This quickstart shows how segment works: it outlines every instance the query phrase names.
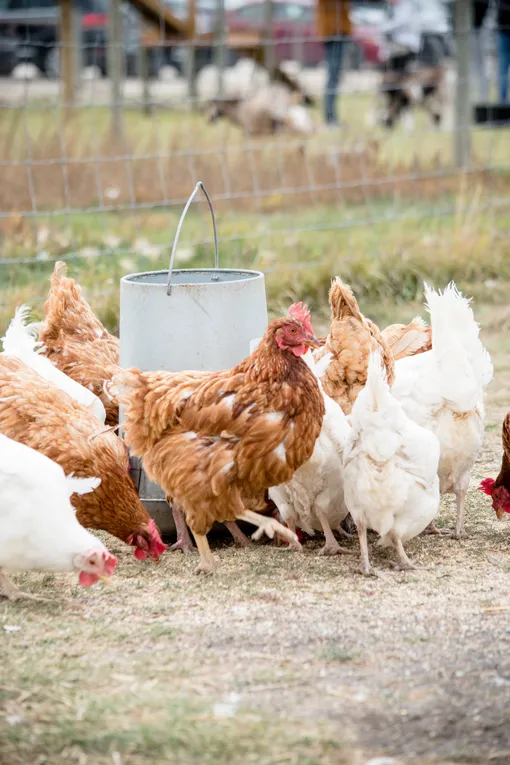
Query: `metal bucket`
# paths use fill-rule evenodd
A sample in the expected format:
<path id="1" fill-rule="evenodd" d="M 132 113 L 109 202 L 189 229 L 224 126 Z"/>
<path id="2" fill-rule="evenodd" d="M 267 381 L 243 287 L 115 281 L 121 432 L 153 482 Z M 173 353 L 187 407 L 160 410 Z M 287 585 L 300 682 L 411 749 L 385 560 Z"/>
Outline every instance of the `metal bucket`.
<path id="1" fill-rule="evenodd" d="M 144 371 L 161 370 L 175 372 L 187 369 L 216 371 L 234 366 L 249 354 L 251 340 L 262 335 L 268 323 L 264 275 L 256 271 L 219 268 L 216 228 L 211 202 L 203 185 L 199 183 L 188 201 L 180 220 L 172 251 L 169 270 L 126 275 L 120 281 L 120 364 L 123 368 L 134 366 Z M 200 188 L 204 191 L 212 213 L 215 244 L 215 269 L 173 269 L 177 243 L 184 217 L 195 195 Z M 131 471 L 143 503 L 163 533 L 173 532 L 175 527 L 161 488 L 147 479 L 138 460 L 131 458 Z"/>

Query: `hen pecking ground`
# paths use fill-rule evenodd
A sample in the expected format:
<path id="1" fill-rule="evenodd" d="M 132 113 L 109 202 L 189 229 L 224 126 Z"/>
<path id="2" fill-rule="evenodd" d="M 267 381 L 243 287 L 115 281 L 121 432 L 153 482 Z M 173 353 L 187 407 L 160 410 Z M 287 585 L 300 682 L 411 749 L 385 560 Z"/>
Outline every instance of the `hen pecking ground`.
<path id="1" fill-rule="evenodd" d="M 400 763 L 492 763 L 506 765 L 510 760 L 510 728 L 507 721 L 510 687 L 510 522 L 498 522 L 487 498 L 475 489 L 481 478 L 498 472 L 501 450 L 499 426 L 509 405 L 510 363 L 506 351 L 507 309 L 485 309 L 480 316 L 497 375 L 489 390 L 485 445 L 474 470 L 467 510 L 467 538 L 461 542 L 426 536 L 409 543 L 409 555 L 431 569 L 399 574 L 390 569 L 391 552 L 373 551 L 374 564 L 385 571 L 384 579 L 367 580 L 358 575 L 358 546 L 352 542 L 353 555 L 327 559 L 317 557 L 320 541 L 307 543 L 304 555 L 257 544 L 245 552 L 226 547 L 215 549 L 222 566 L 216 579 L 193 578 L 196 557 L 166 554 L 159 564 L 138 563 L 129 549 L 109 537 L 110 549 L 121 559 L 111 587 L 79 589 L 74 577 L 30 574 L 14 577 L 20 586 L 48 597 L 48 603 L 0 603 L 1 676 L 0 763 L 7 765 L 136 765 L 172 763 L 179 765 L 362 765 L 373 757 L 392 756 Z M 453 524 L 453 499 L 442 500 L 441 526 Z"/>

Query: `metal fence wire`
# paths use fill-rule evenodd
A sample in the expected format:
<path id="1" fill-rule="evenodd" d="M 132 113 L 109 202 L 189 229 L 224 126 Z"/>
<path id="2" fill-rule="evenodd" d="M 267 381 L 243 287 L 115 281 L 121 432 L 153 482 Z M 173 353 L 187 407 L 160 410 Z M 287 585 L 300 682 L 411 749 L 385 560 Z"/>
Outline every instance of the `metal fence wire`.
<path id="1" fill-rule="evenodd" d="M 449 53 L 437 68 L 412 63 L 406 81 L 392 79 L 383 63 L 385 3 L 351 3 L 352 33 L 343 50 L 343 65 L 337 89 L 340 127 L 324 126 L 323 99 L 326 82 L 323 42 L 315 33 L 314 7 L 285 0 L 250 2 L 236 8 L 196 3 L 164 5 L 160 0 L 139 0 L 123 6 L 116 0 L 61 1 L 60 6 L 41 2 L 39 25 L 55 31 L 34 42 L 37 24 L 28 21 L 26 4 L 10 0 L 0 20 L 14 32 L 12 68 L 4 62 L 0 84 L 0 305 L 2 320 L 21 299 L 35 306 L 42 301 L 53 262 L 64 259 L 82 265 L 100 263 L 101 290 L 114 293 L 121 273 L 168 263 L 178 219 L 194 185 L 202 180 L 210 193 L 217 218 L 222 262 L 228 266 L 255 264 L 270 273 L 321 266 L 321 247 L 336 247 L 345 259 L 355 257 L 348 247 L 352 231 L 363 229 L 375 259 L 380 251 L 380 229 L 390 222 L 420 226 L 424 219 L 441 220 L 469 210 L 474 200 L 464 189 L 475 188 L 482 208 L 500 213 L 508 209 L 508 108 L 497 104 L 497 57 L 494 13 L 480 30 L 473 28 L 472 3 L 462 0 L 449 4 L 450 32 L 444 36 Z M 212 238 L 206 208 L 197 200 L 178 244 L 176 266 L 212 257 Z M 293 15 L 302 15 L 301 23 L 292 25 Z M 395 110 L 392 126 L 387 112 Z"/>

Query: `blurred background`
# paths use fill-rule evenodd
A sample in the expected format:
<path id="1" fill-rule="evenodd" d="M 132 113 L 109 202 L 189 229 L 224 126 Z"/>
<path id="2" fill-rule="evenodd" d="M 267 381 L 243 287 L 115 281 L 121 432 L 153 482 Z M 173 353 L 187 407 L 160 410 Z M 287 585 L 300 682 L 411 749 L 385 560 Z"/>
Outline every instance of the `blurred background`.
<path id="1" fill-rule="evenodd" d="M 218 222 L 221 265 L 258 268 L 266 272 L 270 306 L 275 312 L 293 296 L 309 300 L 314 309 L 323 307 L 332 274 L 340 274 L 381 312 L 397 301 L 408 303 L 420 296 L 423 277 L 441 284 L 452 278 L 486 300 L 505 299 L 505 280 L 508 275 L 510 116 L 507 91 L 510 29 L 505 26 L 506 3 L 428 0 L 419 27 L 397 17 L 408 1 L 278 0 L 78 0 L 0 0 L 0 329 L 4 329 L 16 306 L 25 301 L 39 314 L 55 259 L 69 260 L 72 274 L 83 284 L 101 319 L 114 331 L 118 322 L 118 279 L 126 273 L 167 267 L 178 218 L 197 180 L 202 180 L 213 200 Z M 198 199 L 187 217 L 179 243 L 176 266 L 213 265 L 212 229 L 205 205 Z M 409 48 L 401 29 L 415 36 Z"/>

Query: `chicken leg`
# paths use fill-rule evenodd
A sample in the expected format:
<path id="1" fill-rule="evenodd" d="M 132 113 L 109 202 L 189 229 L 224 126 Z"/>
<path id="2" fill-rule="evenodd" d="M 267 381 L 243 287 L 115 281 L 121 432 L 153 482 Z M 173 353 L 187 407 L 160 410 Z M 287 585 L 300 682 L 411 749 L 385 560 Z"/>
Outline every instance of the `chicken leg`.
<path id="1" fill-rule="evenodd" d="M 214 574 L 217 568 L 217 565 L 210 549 L 206 535 L 200 535 L 193 532 L 193 534 L 200 556 L 200 563 L 193 573 L 198 574 Z"/>
<path id="2" fill-rule="evenodd" d="M 365 524 L 359 523 L 357 526 L 361 557 L 361 561 L 360 572 L 366 576 L 381 576 L 381 574 L 374 569 L 370 563 L 369 557 L 367 535 L 367 528 Z"/>
<path id="3" fill-rule="evenodd" d="M 398 558 L 398 563 L 397 565 L 400 570 L 416 570 L 417 566 L 413 564 L 407 555 L 403 546 L 402 540 L 396 532 L 392 530 L 390 533 L 390 537 L 397 554 Z"/>
<path id="4" fill-rule="evenodd" d="M 185 554 L 195 551 L 187 526 L 184 513 L 177 506 L 173 505 L 168 497 L 165 499 L 172 509 L 172 513 L 177 533 L 177 541 L 170 547 L 170 551 L 180 550 Z"/>
<path id="5" fill-rule="evenodd" d="M 243 548 L 247 547 L 251 544 L 249 540 L 239 527 L 236 522 L 225 522 L 224 524 L 232 536 L 234 540 L 236 547 Z"/>
<path id="6" fill-rule="evenodd" d="M 345 553 L 350 554 L 350 551 L 346 548 L 340 546 L 334 536 L 326 515 L 323 511 L 317 507 L 315 507 L 315 512 L 322 526 L 325 538 L 325 546 L 320 550 L 319 555 L 323 556 L 327 556 Z"/>
<path id="7" fill-rule="evenodd" d="M 242 520 L 258 527 L 257 531 L 252 535 L 252 539 L 257 540 L 261 538 L 264 533 L 272 540 L 276 534 L 287 540 L 295 549 L 302 550 L 302 548 L 296 534 L 273 518 L 261 515 L 253 511 L 245 510 L 243 514 L 237 516 L 237 520 Z"/>
<path id="8" fill-rule="evenodd" d="M 455 530 L 453 535 L 455 539 L 461 539 L 464 535 L 465 504 L 466 490 L 459 490 L 454 494 L 456 495 L 457 511 Z"/>
<path id="9" fill-rule="evenodd" d="M 7 598 L 8 600 L 13 601 L 24 599 L 42 602 L 46 602 L 46 599 L 38 596 L 22 592 L 1 570 L 0 572 L 0 594 Z"/>

